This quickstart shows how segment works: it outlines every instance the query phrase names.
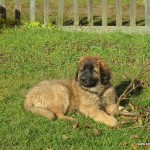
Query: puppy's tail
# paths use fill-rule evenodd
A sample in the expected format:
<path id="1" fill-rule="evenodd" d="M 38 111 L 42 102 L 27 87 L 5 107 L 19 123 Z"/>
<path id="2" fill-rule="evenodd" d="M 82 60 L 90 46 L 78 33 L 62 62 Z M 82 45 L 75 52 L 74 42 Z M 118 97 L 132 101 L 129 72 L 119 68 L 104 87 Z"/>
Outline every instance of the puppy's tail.
<path id="1" fill-rule="evenodd" d="M 32 110 L 34 107 L 34 106 L 27 98 L 24 102 L 23 106 L 24 110 L 28 112 Z"/>

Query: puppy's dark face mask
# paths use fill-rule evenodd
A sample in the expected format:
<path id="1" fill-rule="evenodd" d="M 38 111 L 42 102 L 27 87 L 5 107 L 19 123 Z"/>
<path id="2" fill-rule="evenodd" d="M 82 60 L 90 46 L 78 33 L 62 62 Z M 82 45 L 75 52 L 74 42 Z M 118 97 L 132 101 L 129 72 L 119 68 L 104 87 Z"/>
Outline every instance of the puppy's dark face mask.
<path id="1" fill-rule="evenodd" d="M 109 83 L 110 77 L 110 70 L 101 58 L 96 56 L 91 57 L 89 56 L 90 57 L 85 57 L 82 59 L 80 59 L 77 72 L 76 73 L 76 81 L 78 81 L 81 86 L 87 87 L 91 88 L 89 87 L 94 87 L 98 84 L 102 84 L 105 85 Z"/>
<path id="2" fill-rule="evenodd" d="M 85 87 L 95 87 L 99 82 L 99 78 L 100 80 L 99 75 L 99 74 L 96 70 L 93 64 L 91 63 L 85 63 L 83 67 L 81 68 L 80 72 L 79 81 L 80 85 L 84 86 Z"/>

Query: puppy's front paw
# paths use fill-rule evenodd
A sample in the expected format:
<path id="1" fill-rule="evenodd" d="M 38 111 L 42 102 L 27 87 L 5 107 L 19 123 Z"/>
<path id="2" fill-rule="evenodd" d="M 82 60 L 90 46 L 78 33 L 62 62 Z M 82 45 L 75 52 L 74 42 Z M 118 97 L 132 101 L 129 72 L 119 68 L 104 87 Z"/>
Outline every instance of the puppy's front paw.
<path id="1" fill-rule="evenodd" d="M 108 126 L 115 127 L 118 125 L 118 121 L 112 116 L 110 116 L 107 118 L 107 122 L 106 123 Z"/>

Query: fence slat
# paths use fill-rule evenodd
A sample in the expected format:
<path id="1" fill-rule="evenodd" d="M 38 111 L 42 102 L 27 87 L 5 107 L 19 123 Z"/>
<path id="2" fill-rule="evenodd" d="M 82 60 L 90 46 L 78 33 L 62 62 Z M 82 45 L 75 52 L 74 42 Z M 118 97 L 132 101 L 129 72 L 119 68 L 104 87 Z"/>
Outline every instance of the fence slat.
<path id="1" fill-rule="evenodd" d="M 59 26 L 63 26 L 63 18 L 64 4 L 64 0 L 59 0 L 58 3 L 58 12 L 57 25 Z"/>
<path id="2" fill-rule="evenodd" d="M 145 26 L 150 26 L 150 0 L 145 0 Z"/>
<path id="3" fill-rule="evenodd" d="M 44 25 L 47 25 L 49 22 L 49 0 L 44 0 Z"/>
<path id="4" fill-rule="evenodd" d="M 130 26 L 136 26 L 136 0 L 130 0 Z"/>
<path id="5" fill-rule="evenodd" d="M 78 4 L 78 0 L 73 0 L 73 6 L 74 20 L 74 25 L 77 25 L 75 26 L 79 25 L 79 15 Z"/>
<path id="6" fill-rule="evenodd" d="M 15 3 L 15 19 L 20 21 L 21 17 L 21 7 L 20 0 L 16 0 Z"/>
<path id="7" fill-rule="evenodd" d="M 88 14 L 88 25 L 93 26 L 93 0 L 87 0 Z"/>
<path id="8" fill-rule="evenodd" d="M 107 0 L 102 0 L 101 3 L 102 17 L 102 26 L 107 26 Z"/>
<path id="9" fill-rule="evenodd" d="M 116 26 L 122 26 L 122 0 L 116 0 Z"/>
<path id="10" fill-rule="evenodd" d="M 35 20 L 35 0 L 30 0 L 30 22 L 34 22 Z"/>
<path id="11" fill-rule="evenodd" d="M 0 16 L 2 19 L 6 19 L 6 13 L 5 0 L 0 0 Z"/>

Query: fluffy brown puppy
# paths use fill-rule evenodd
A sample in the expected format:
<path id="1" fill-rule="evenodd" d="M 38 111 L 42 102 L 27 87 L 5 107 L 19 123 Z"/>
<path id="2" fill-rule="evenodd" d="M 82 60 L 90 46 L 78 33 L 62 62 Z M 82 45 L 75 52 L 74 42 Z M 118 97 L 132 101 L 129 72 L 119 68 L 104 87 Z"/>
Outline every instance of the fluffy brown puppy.
<path id="1" fill-rule="evenodd" d="M 103 59 L 97 56 L 88 56 L 80 59 L 78 65 L 76 76 L 75 80 L 60 80 L 44 81 L 39 84 L 31 89 L 28 93 L 25 100 L 24 105 L 25 111 L 29 111 L 47 118 L 51 120 L 58 118 L 70 120 L 75 120 L 75 119 L 64 115 L 66 114 L 69 110 L 78 110 L 86 116 L 88 116 L 98 122 L 104 123 L 110 126 L 115 126 L 118 124 L 116 119 L 112 116 L 108 115 L 112 112 L 116 105 L 116 95 L 114 87 L 110 84 L 111 72 L 107 65 Z"/>

